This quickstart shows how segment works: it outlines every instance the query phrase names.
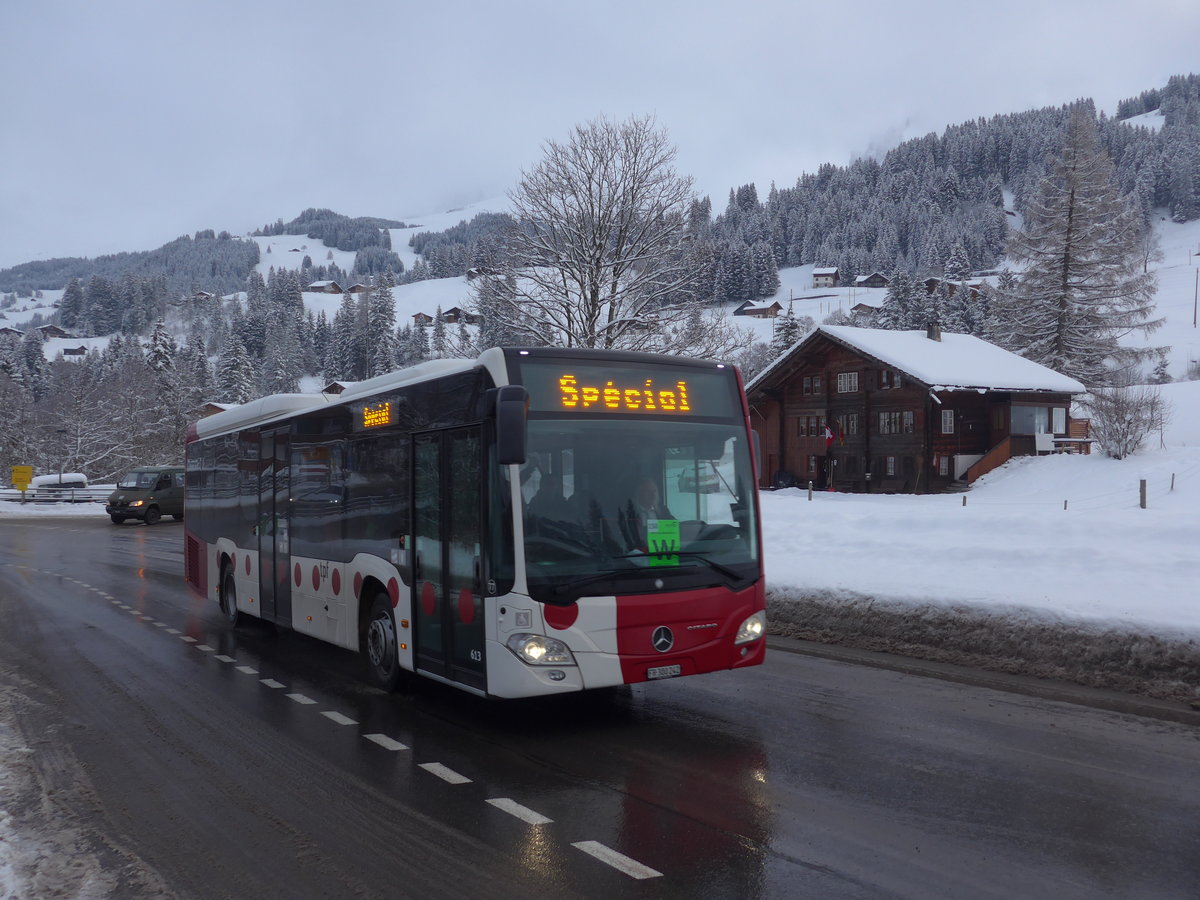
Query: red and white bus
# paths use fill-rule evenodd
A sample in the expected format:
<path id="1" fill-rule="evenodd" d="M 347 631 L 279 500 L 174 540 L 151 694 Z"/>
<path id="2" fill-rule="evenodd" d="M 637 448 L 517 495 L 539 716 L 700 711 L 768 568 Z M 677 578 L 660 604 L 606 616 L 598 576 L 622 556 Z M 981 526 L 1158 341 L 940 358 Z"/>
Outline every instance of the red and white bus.
<path id="1" fill-rule="evenodd" d="M 192 425 L 187 451 L 186 570 L 191 587 L 219 604 L 231 626 L 252 615 L 365 654 L 372 679 L 390 691 L 407 670 L 483 695 L 521 698 L 757 665 L 764 659 L 765 601 L 752 439 L 739 373 L 725 364 L 645 354 L 586 350 L 493 348 L 470 360 L 437 360 L 351 385 L 340 395 L 275 394 L 207 417 Z"/>

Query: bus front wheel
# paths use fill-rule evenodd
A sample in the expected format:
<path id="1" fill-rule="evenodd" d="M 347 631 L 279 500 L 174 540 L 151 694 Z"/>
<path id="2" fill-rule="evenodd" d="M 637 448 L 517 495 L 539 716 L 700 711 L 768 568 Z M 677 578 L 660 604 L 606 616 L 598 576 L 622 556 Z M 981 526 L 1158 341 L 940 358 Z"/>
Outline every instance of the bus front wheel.
<path id="1" fill-rule="evenodd" d="M 366 629 L 365 642 L 368 668 L 372 681 L 387 692 L 395 691 L 399 684 L 402 673 L 399 663 L 397 644 L 397 634 L 389 594 L 381 591 L 374 596 Z"/>

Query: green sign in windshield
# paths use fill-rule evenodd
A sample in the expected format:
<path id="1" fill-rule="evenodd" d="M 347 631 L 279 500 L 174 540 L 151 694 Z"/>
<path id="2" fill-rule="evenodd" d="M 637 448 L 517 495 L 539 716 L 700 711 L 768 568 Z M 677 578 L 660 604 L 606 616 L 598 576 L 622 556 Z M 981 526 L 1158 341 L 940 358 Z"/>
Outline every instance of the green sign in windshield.
<path id="1" fill-rule="evenodd" d="M 650 566 L 679 566 L 679 557 L 677 552 L 680 548 L 680 521 L 675 519 L 660 518 L 647 520 L 647 544 Z"/>

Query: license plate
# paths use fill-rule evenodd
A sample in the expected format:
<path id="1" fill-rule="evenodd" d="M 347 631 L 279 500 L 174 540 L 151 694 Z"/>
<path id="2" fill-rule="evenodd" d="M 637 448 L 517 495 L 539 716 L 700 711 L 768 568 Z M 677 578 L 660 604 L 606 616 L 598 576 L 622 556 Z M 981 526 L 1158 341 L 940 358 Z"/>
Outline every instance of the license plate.
<path id="1" fill-rule="evenodd" d="M 677 664 L 665 666 L 648 668 L 647 673 L 647 679 L 651 680 L 679 676 L 681 673 L 681 665 Z"/>

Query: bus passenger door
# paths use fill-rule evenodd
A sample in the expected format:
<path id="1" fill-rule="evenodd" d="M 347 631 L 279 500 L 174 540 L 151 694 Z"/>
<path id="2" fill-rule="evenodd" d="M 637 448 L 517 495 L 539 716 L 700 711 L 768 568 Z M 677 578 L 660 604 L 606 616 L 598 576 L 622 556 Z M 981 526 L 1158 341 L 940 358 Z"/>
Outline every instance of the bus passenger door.
<path id="1" fill-rule="evenodd" d="M 289 532 L 289 494 L 290 490 L 289 469 L 289 435 L 286 428 L 262 434 L 260 446 L 258 539 L 259 543 L 260 613 L 263 619 L 291 624 L 291 588 Z"/>
<path id="2" fill-rule="evenodd" d="M 481 499 L 481 454 L 480 429 L 473 427 L 416 436 L 414 452 L 415 573 L 413 614 L 416 620 L 416 664 L 419 669 L 465 685 L 485 690 L 483 606 L 480 587 Z"/>

